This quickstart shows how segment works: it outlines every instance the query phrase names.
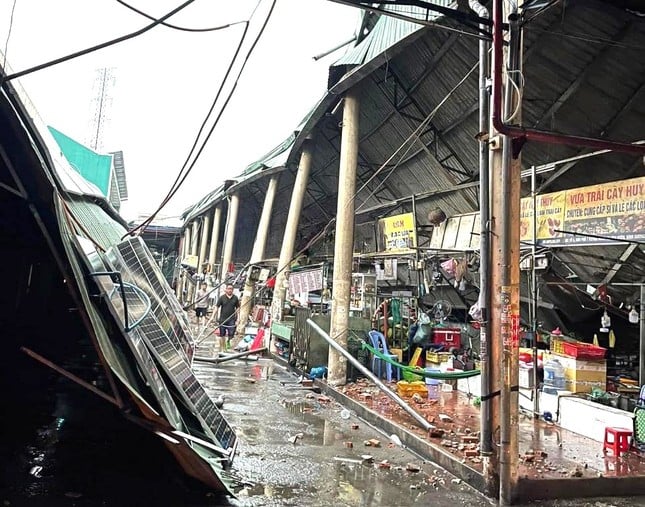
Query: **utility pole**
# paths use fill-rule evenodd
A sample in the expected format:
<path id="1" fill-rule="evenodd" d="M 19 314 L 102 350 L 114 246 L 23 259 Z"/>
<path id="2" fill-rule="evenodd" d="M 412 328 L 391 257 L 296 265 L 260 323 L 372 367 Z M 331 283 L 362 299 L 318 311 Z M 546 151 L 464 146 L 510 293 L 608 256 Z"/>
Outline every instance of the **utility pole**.
<path id="1" fill-rule="evenodd" d="M 90 123 L 88 130 L 87 140 L 87 144 L 93 151 L 101 151 L 103 148 L 103 136 L 106 125 L 110 122 L 109 112 L 112 102 L 111 91 L 115 85 L 114 68 L 106 68 L 97 69 L 96 76 L 93 87 L 92 109 Z"/>
<path id="2" fill-rule="evenodd" d="M 350 293 L 352 272 L 354 228 L 355 193 L 359 143 L 359 90 L 355 87 L 348 91 L 344 99 L 340 154 L 333 272 L 333 280 L 330 335 L 341 348 L 346 349 L 349 326 Z M 328 363 L 328 381 L 331 386 L 345 385 L 347 372 L 347 359 L 334 349 L 330 347 Z"/>
<path id="3" fill-rule="evenodd" d="M 490 314 L 491 380 L 493 387 L 492 395 L 499 393 L 491 404 L 491 418 L 494 422 L 493 430 L 499 428 L 498 462 L 499 466 L 499 505 L 511 505 L 515 498 L 518 475 L 518 426 L 519 404 L 518 394 L 519 372 L 519 286 L 520 277 L 519 262 L 519 229 L 521 173 L 519 150 L 515 151 L 514 139 L 496 132 L 491 142 L 492 151 L 491 170 L 491 279 L 492 305 Z M 521 108 L 516 90 L 521 90 L 521 80 L 517 78 L 521 65 L 521 42 L 519 22 L 516 8 L 510 12 L 504 13 L 502 0 L 493 0 L 493 16 L 495 37 L 493 41 L 493 121 L 501 105 L 501 121 L 507 123 L 519 123 Z M 501 21 L 508 21 L 510 28 L 506 49 L 501 45 Z M 504 80 L 501 69 L 508 69 Z M 515 86 L 508 83 L 513 78 Z"/>

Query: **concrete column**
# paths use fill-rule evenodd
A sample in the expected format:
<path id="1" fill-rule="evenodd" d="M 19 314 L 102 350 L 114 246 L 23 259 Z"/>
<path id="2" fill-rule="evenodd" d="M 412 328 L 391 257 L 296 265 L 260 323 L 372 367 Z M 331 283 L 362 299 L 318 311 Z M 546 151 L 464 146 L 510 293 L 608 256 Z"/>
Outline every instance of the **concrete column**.
<path id="1" fill-rule="evenodd" d="M 278 264 L 274 292 L 271 307 L 271 321 L 281 321 L 286 293 L 286 286 L 289 266 L 293 256 L 294 251 L 296 234 L 312 163 L 313 151 L 313 143 L 312 139 L 307 139 L 304 143 L 295 180 L 281 249 Z"/>
<path id="2" fill-rule="evenodd" d="M 215 209 L 213 213 L 213 222 L 211 238 L 208 258 L 208 262 L 213 270 L 215 269 L 220 231 L 221 219 L 222 210 L 219 204 Z M 214 275 L 219 275 L 215 272 L 213 272 Z"/>
<path id="3" fill-rule="evenodd" d="M 197 220 L 193 220 L 191 227 L 191 233 L 190 250 L 189 254 L 196 256 L 198 253 L 198 240 L 199 224 Z"/>
<path id="4" fill-rule="evenodd" d="M 265 247 L 269 229 L 271 215 L 273 207 L 273 202 L 277 191 L 278 185 L 279 175 L 274 175 L 270 179 L 265 197 L 261 215 L 258 225 L 254 244 L 250 260 L 250 264 L 254 264 L 260 262 L 264 257 Z M 255 290 L 255 282 L 249 281 L 247 276 L 240 306 L 239 318 L 237 332 L 243 334 L 250 313 L 251 313 Z"/>
<path id="5" fill-rule="evenodd" d="M 222 281 L 226 280 L 229 265 L 232 261 L 233 257 L 233 251 L 237 219 L 239 207 L 239 196 L 236 194 L 231 194 L 229 198 L 228 213 L 226 222 L 221 271 L 221 277 Z"/>
<path id="6" fill-rule="evenodd" d="M 185 227 L 180 246 L 178 253 L 177 266 L 177 273 L 176 286 L 175 290 L 177 298 L 181 300 L 184 284 L 184 271 L 181 264 L 187 253 L 190 239 L 190 235 L 189 228 Z"/>
<path id="7" fill-rule="evenodd" d="M 490 236 L 491 258 L 491 306 L 490 319 L 491 379 L 494 383 L 492 393 L 499 393 L 498 397 L 491 399 L 492 428 L 499 428 L 498 464 L 499 468 L 499 505 L 512 505 L 517 491 L 519 451 L 518 441 L 519 401 L 517 387 L 519 383 L 519 325 L 520 315 L 519 294 L 520 274 L 519 263 L 520 235 L 519 226 L 521 181 L 520 176 L 521 164 L 520 155 L 513 159 L 513 139 L 496 133 L 496 140 L 491 162 L 491 232 Z M 521 47 L 518 22 L 509 19 L 511 25 L 509 43 L 504 49 L 503 66 L 509 69 L 520 69 Z M 521 107 L 516 107 L 517 94 L 510 83 L 504 82 L 503 110 L 505 119 L 515 112 L 514 122 L 521 122 Z M 517 89 L 521 90 L 522 82 L 509 72 L 507 80 L 515 78 Z M 495 1 L 495 9 L 501 5 Z"/>
<path id="8" fill-rule="evenodd" d="M 350 292 L 352 271 L 355 210 L 354 200 L 359 144 L 359 93 L 355 87 L 346 94 L 344 101 L 341 141 L 335 238 L 331 316 L 330 335 L 342 348 L 346 349 L 349 325 Z M 328 381 L 331 386 L 345 385 L 347 372 L 347 359 L 330 346 L 328 365 Z"/>
<path id="9" fill-rule="evenodd" d="M 202 265 L 206 260 L 206 254 L 208 241 L 208 237 L 210 230 L 210 215 L 207 213 L 202 216 L 202 226 L 200 243 L 199 248 L 198 268 L 198 272 L 201 273 L 202 269 Z"/>

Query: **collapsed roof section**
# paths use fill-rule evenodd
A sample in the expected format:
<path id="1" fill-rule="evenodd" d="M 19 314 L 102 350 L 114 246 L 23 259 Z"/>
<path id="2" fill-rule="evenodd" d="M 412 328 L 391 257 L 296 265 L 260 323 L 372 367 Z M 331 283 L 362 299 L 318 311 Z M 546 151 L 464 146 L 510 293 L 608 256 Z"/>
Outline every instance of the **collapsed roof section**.
<path id="1" fill-rule="evenodd" d="M 0 68 L 0 193 L 0 236 L 3 242 L 0 259 L 5 287 L 0 316 L 7 339 L 3 341 L 1 389 L 12 399 L 27 396 L 15 370 L 29 357 L 39 361 L 41 371 L 49 367 L 117 408 L 123 417 L 155 435 L 159 445 L 165 445 L 187 474 L 214 489 L 228 490 L 232 483 L 227 471 L 235 453 L 237 438 L 190 369 L 195 345 L 186 316 L 141 238 L 126 238 L 126 224 L 97 188 L 72 169 L 25 95 L 16 83 L 1 82 L 5 75 Z M 58 384 L 53 384 L 49 390 L 40 385 L 35 392 L 51 393 Z M 35 307 L 48 318 L 34 318 Z"/>

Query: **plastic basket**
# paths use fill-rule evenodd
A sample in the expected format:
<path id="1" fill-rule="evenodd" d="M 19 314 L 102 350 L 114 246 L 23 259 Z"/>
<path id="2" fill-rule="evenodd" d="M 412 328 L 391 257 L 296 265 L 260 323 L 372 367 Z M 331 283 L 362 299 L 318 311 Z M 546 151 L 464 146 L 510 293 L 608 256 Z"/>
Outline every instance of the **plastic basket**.
<path id="1" fill-rule="evenodd" d="M 401 396 L 412 396 L 417 393 L 423 396 L 428 396 L 428 388 L 424 382 L 415 381 L 411 382 L 403 381 L 398 381 L 397 384 L 397 393 Z"/>
<path id="2" fill-rule="evenodd" d="M 562 354 L 571 357 L 578 359 L 595 360 L 600 360 L 604 359 L 606 350 L 605 348 L 599 347 L 581 342 L 575 343 L 562 342 L 563 350 Z"/>

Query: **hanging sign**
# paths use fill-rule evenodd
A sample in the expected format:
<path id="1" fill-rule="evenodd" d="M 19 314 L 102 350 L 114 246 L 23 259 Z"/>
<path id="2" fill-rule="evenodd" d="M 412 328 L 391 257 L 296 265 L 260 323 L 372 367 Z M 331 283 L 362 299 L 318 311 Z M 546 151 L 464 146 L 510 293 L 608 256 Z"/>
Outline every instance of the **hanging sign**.
<path id="1" fill-rule="evenodd" d="M 289 294 L 302 294 L 322 290 L 323 286 L 323 267 L 319 268 L 292 272 L 289 275 Z"/>
<path id="2" fill-rule="evenodd" d="M 645 237 L 645 177 L 641 177 L 584 187 L 538 196 L 537 211 L 538 228 L 537 233 L 538 244 L 556 246 L 572 244 L 588 245 L 599 244 L 610 244 L 615 239 L 643 241 Z M 533 241 L 533 198 L 522 199 L 520 229 L 522 241 Z"/>
<path id="3" fill-rule="evenodd" d="M 413 213 L 407 213 L 383 218 L 378 220 L 377 229 L 378 227 L 378 243 L 379 251 L 383 252 L 402 253 L 408 253 L 415 252 L 417 244 L 416 241 L 415 222 Z"/>

